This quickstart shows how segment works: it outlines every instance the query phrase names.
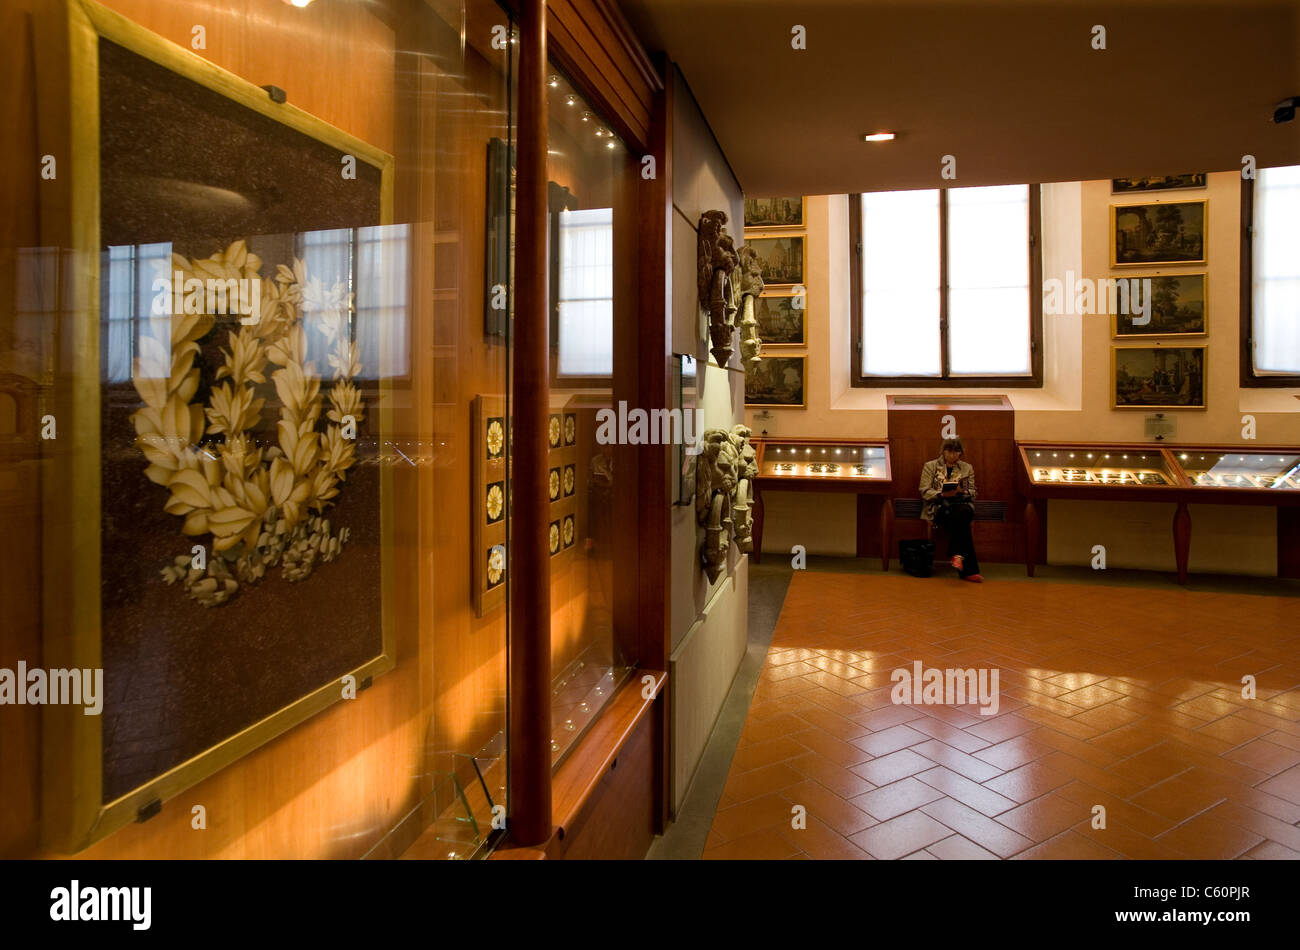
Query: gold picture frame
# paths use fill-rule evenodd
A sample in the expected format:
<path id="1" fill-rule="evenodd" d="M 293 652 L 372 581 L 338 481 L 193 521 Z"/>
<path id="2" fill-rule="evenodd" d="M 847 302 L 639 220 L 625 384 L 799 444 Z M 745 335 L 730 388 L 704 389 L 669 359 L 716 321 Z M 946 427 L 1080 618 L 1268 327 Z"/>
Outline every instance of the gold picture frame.
<path id="1" fill-rule="evenodd" d="M 1207 356 L 1208 344 L 1194 344 L 1183 346 L 1111 346 L 1111 368 L 1109 380 L 1112 410 L 1189 410 L 1202 411 L 1207 408 Z M 1139 388 L 1121 398 L 1118 372 L 1123 369 L 1130 380 L 1134 378 L 1129 366 L 1120 366 L 1123 361 L 1132 365 L 1138 354 L 1161 354 L 1153 359 L 1151 368 L 1134 366 L 1141 374 Z M 1192 401 L 1180 402 L 1168 396 L 1177 396 L 1185 379 Z M 1186 366 L 1181 356 L 1185 352 L 1194 352 L 1198 355 Z M 1170 357 L 1177 361 L 1172 368 L 1168 364 Z"/>
<path id="2" fill-rule="evenodd" d="M 59 157 L 59 176 L 42 195 L 42 240 L 47 246 L 70 248 L 71 269 L 54 335 L 62 354 L 48 408 L 58 418 L 60 439 L 50 444 L 42 474 L 44 664 L 49 668 L 102 669 L 103 648 L 101 624 L 101 500 L 100 281 L 100 43 L 106 41 L 279 124 L 346 153 L 378 171 L 379 225 L 392 223 L 393 157 L 290 104 L 273 102 L 268 92 L 91 0 L 64 0 L 43 5 L 37 19 L 36 67 L 40 114 L 51 117 L 39 129 L 39 151 Z M 104 800 L 103 720 L 72 705 L 48 705 L 43 710 L 42 834 L 45 846 L 61 852 L 78 852 L 131 822 L 150 818 L 164 803 L 344 698 L 344 684 L 332 679 L 108 802 Z M 391 467 L 380 465 L 377 479 L 381 545 L 379 653 L 346 673 L 359 691 L 395 665 L 393 552 L 393 497 Z M 393 431 L 391 384 L 382 367 L 393 349 L 387 328 L 381 330 L 377 415 L 380 442 Z"/>
<path id="3" fill-rule="evenodd" d="M 1138 275 L 1117 279 L 1131 281 L 1152 280 L 1152 292 L 1156 290 L 1156 281 L 1164 280 L 1183 281 L 1199 281 L 1200 303 L 1201 307 L 1200 318 L 1201 329 L 1197 330 L 1181 331 L 1156 329 L 1150 332 L 1143 332 L 1144 328 L 1130 332 L 1120 332 L 1120 315 L 1117 311 L 1111 313 L 1112 340 L 1135 342 L 1150 340 L 1170 340 L 1204 338 L 1208 336 L 1208 273 L 1203 273 Z M 1155 325 L 1160 318 L 1152 313 L 1151 324 Z M 1124 319 L 1130 319 L 1130 315 L 1124 315 Z"/>
<path id="4" fill-rule="evenodd" d="M 746 379 L 745 408 L 776 408 L 805 409 L 807 404 L 807 355 L 764 357 L 757 365 L 746 367 Z M 790 381 L 788 372 L 796 362 L 799 367 L 796 380 Z M 776 372 L 781 374 L 780 380 L 773 379 Z M 790 395 L 782 395 L 788 391 Z"/>
<path id="5" fill-rule="evenodd" d="M 777 231 L 786 230 L 802 230 L 807 228 L 807 196 L 777 196 L 765 198 L 744 198 L 744 219 L 743 228 L 757 232 L 767 230 Z M 770 208 L 772 203 L 797 198 L 799 204 L 799 215 L 797 223 L 773 223 L 759 219 L 751 221 L 751 211 L 759 213 L 764 211 L 764 202 Z M 768 215 L 769 219 L 775 220 L 774 216 Z"/>
<path id="6" fill-rule="evenodd" d="M 782 347 L 804 347 L 808 346 L 807 293 L 765 293 L 755 300 L 755 317 L 759 325 L 757 332 L 763 343 L 764 349 Z M 790 314 L 798 316 L 797 339 L 788 339 L 793 333 L 768 336 L 773 330 L 773 320 L 782 320 L 781 309 Z M 796 307 L 793 302 L 802 297 L 802 306 Z M 767 303 L 781 301 L 785 303 Z"/>
<path id="7" fill-rule="evenodd" d="M 802 232 L 765 233 L 745 234 L 745 246 L 750 247 L 757 254 L 763 270 L 764 288 L 771 291 L 786 290 L 798 286 L 806 286 L 807 245 L 806 234 Z M 772 259 L 778 251 L 785 259 L 779 266 L 774 264 Z M 792 256 L 797 256 L 797 267 L 787 259 Z M 788 248 L 781 247 L 782 242 L 788 242 Z"/>
<path id="8" fill-rule="evenodd" d="M 1208 198 L 1194 200 L 1155 200 L 1147 202 L 1110 205 L 1110 228 L 1108 238 L 1110 246 L 1110 263 L 1112 268 L 1207 265 L 1208 261 Z M 1185 229 L 1185 224 L 1199 224 L 1199 257 L 1185 256 L 1186 248 L 1168 248 L 1174 256 L 1159 256 L 1162 245 L 1173 245 L 1174 237 L 1169 227 L 1159 232 L 1168 236 L 1168 241 L 1152 242 L 1150 232 L 1156 228 L 1142 229 L 1136 234 L 1133 229 L 1125 229 L 1126 240 L 1131 236 L 1136 242 L 1133 248 L 1125 248 L 1123 255 L 1144 255 L 1143 259 L 1121 261 L 1119 219 L 1120 215 L 1135 214 L 1137 209 L 1189 208 L 1198 205 L 1200 209 L 1199 223 L 1190 220 L 1183 222 L 1184 213 L 1179 211 L 1180 227 Z M 1186 234 L 1178 238 L 1180 244 L 1186 245 Z M 1181 250 L 1184 256 L 1176 256 Z"/>

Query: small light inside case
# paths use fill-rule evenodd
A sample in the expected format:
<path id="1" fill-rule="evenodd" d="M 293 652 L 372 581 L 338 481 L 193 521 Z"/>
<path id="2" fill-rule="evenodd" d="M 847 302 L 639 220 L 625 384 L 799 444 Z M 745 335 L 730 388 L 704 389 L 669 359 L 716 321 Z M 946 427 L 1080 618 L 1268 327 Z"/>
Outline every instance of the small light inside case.
<path id="1" fill-rule="evenodd" d="M 891 141 L 895 139 L 895 132 L 876 132 L 863 135 L 863 142 L 878 142 Z"/>
<path id="2" fill-rule="evenodd" d="M 553 88 L 558 87 L 559 83 L 559 78 L 555 75 L 550 76 L 548 81 L 548 85 Z"/>

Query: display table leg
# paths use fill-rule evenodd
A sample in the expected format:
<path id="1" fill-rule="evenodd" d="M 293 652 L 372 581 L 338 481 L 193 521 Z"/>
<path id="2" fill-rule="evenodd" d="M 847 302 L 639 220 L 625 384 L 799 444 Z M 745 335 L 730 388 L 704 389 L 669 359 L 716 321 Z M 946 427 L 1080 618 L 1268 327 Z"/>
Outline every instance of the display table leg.
<path id="1" fill-rule="evenodd" d="M 1024 514 L 1025 546 L 1025 560 L 1027 576 L 1033 578 L 1037 557 L 1037 551 L 1039 535 L 1039 516 L 1033 500 L 1027 498 Z"/>
<path id="2" fill-rule="evenodd" d="M 881 539 L 881 569 L 885 572 L 889 571 L 890 560 L 894 522 L 894 511 L 891 497 L 885 496 L 881 499 L 880 531 Z"/>
<path id="3" fill-rule="evenodd" d="M 1178 578 L 1178 583 L 1185 585 L 1187 581 L 1191 528 L 1191 519 L 1186 502 L 1179 502 L 1177 506 L 1173 521 L 1173 530 Z"/>
<path id="4" fill-rule="evenodd" d="M 763 529 L 764 521 L 764 508 L 761 491 L 756 480 L 752 482 L 754 494 L 752 502 L 752 519 L 751 532 L 752 544 L 751 559 L 754 564 L 761 563 Z"/>

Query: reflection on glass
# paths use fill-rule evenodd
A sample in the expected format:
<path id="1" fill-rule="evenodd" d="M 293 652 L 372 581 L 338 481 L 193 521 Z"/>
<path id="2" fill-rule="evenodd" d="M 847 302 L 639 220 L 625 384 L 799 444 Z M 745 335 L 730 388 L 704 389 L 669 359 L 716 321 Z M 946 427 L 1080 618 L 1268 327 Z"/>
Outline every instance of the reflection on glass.
<path id="1" fill-rule="evenodd" d="M 836 477 L 854 479 L 883 479 L 887 477 L 886 448 L 882 445 L 843 445 L 782 442 L 768 444 L 765 449 L 759 475 Z"/>
<path id="2" fill-rule="evenodd" d="M 1300 455 L 1292 454 L 1217 452 L 1190 451 L 1176 455 L 1180 464 L 1195 486 L 1233 488 L 1251 488 L 1281 490 L 1300 490 Z"/>
<path id="3" fill-rule="evenodd" d="M 1118 449 L 1043 449 L 1029 448 L 1028 453 L 1033 480 L 1037 483 L 1074 483 L 1091 485 L 1130 487 L 1155 486 L 1172 486 L 1176 484 L 1160 452 Z"/>

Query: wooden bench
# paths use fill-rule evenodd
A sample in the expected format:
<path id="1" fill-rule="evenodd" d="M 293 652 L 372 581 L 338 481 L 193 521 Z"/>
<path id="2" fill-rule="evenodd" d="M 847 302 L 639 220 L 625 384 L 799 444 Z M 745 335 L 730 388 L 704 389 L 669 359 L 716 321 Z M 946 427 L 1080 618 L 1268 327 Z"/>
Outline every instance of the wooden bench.
<path id="1" fill-rule="evenodd" d="M 935 540 L 935 524 L 922 518 L 923 502 L 920 498 L 897 498 L 892 500 L 894 516 L 886 559 L 892 551 L 900 526 L 903 534 L 908 535 L 912 533 L 906 526 L 913 521 L 924 525 L 924 540 Z M 974 513 L 974 522 L 1006 522 L 1007 503 L 1002 501 L 982 501 L 978 500 L 973 503 Z M 941 559 L 936 551 L 936 560 Z M 885 570 L 889 570 L 887 560 Z"/>

